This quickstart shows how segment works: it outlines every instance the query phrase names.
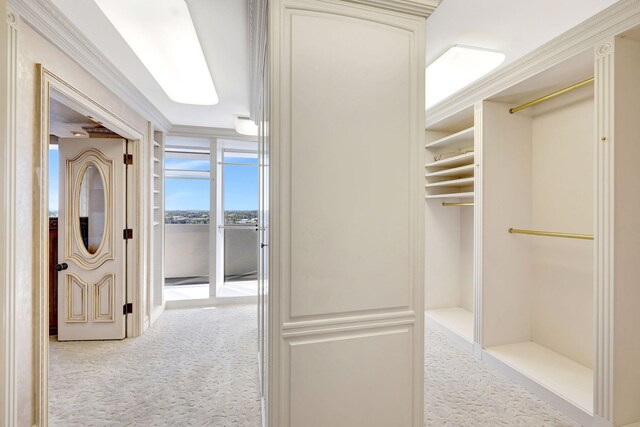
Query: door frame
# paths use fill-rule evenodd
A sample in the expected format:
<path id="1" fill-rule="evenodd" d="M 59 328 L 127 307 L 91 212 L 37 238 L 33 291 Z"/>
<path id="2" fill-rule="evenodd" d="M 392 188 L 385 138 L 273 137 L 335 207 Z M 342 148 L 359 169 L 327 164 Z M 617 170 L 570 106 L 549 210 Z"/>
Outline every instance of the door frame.
<path id="1" fill-rule="evenodd" d="M 49 281 L 48 277 L 49 259 L 48 225 L 49 129 L 50 108 L 49 99 L 53 96 L 79 112 L 106 126 L 127 140 L 127 152 L 134 155 L 134 163 L 127 172 L 127 202 L 126 223 L 128 228 L 133 228 L 133 239 L 127 243 L 127 273 L 126 301 L 133 304 L 134 313 L 127 318 L 126 337 L 140 336 L 144 330 L 146 289 L 148 285 L 145 269 L 146 263 L 145 245 L 146 237 L 145 218 L 148 218 L 144 177 L 147 152 L 144 148 L 150 144 L 150 136 L 95 101 L 39 64 L 36 69 L 39 80 L 37 105 L 38 129 L 34 165 L 37 172 L 36 183 L 39 194 L 35 199 L 34 222 L 36 229 L 33 242 L 35 259 L 36 283 L 40 284 L 36 297 L 35 311 L 39 317 L 35 323 L 34 338 L 36 361 L 34 368 L 35 391 L 35 411 L 38 426 L 48 426 L 48 417 L 49 323 L 48 319 L 49 299 Z"/>

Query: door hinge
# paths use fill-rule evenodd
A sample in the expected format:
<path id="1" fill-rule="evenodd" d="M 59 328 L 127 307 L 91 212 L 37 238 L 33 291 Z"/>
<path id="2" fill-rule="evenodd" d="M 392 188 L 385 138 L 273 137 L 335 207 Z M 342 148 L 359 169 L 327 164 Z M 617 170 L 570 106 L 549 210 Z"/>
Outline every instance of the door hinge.
<path id="1" fill-rule="evenodd" d="M 123 305 L 123 315 L 132 314 L 133 312 L 133 304 L 131 303 L 127 303 Z"/>
<path id="2" fill-rule="evenodd" d="M 133 239 L 133 230 L 131 229 L 124 229 L 123 232 L 123 239 L 126 240 Z"/>
<path id="3" fill-rule="evenodd" d="M 133 165 L 133 155 L 131 154 L 124 154 L 124 164 L 127 165 Z"/>

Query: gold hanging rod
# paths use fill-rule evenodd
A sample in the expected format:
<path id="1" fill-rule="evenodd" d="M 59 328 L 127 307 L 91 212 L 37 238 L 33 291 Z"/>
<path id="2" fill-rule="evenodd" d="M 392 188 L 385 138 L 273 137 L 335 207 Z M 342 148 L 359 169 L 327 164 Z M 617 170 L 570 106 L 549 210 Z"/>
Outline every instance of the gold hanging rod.
<path id="1" fill-rule="evenodd" d="M 442 206 L 452 207 L 450 206 L 474 206 L 474 202 L 444 202 L 443 201 Z"/>
<path id="2" fill-rule="evenodd" d="M 588 240 L 594 240 L 594 235 L 568 233 L 540 231 L 521 229 L 509 228 L 509 233 L 522 234 L 541 236 L 555 237 Z"/>
<path id="3" fill-rule="evenodd" d="M 559 90 L 534 100 L 519 106 L 510 109 L 509 113 L 513 114 L 514 113 L 538 104 L 541 103 L 579 88 L 591 83 L 596 79 L 592 77 L 587 79 L 565 88 Z"/>

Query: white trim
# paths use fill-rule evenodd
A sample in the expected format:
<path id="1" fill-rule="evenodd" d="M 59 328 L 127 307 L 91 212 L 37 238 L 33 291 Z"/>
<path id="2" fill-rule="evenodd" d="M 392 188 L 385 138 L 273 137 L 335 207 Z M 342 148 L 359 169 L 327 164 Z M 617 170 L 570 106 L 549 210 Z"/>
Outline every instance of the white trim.
<path id="1" fill-rule="evenodd" d="M 173 125 L 170 129 L 168 133 L 169 136 L 189 137 L 196 138 L 210 138 L 227 139 L 248 141 L 255 142 L 258 140 L 257 136 L 249 136 L 238 133 L 235 129 L 209 127 L 182 125 Z"/>
<path id="2" fill-rule="evenodd" d="M 144 323 L 144 295 L 145 275 L 144 268 L 146 233 L 143 226 L 145 217 L 149 216 L 149 209 L 144 200 L 147 196 L 144 183 L 144 151 L 142 145 L 151 143 L 144 130 L 139 130 L 47 70 L 38 64 L 39 86 L 36 118 L 38 127 L 36 145 L 36 155 L 35 170 L 40 171 L 36 179 L 36 186 L 39 190 L 34 207 L 34 223 L 36 227 L 33 243 L 36 273 L 34 283 L 38 283 L 35 303 L 37 319 L 35 326 L 35 334 L 33 354 L 36 359 L 34 366 L 34 377 L 35 395 L 34 407 L 35 425 L 44 427 L 48 425 L 48 353 L 49 331 L 48 304 L 49 300 L 48 277 L 49 258 L 48 229 L 48 185 L 48 158 L 49 98 L 52 90 L 80 112 L 88 112 L 122 136 L 131 140 L 135 162 L 129 172 L 134 179 L 131 186 L 135 191 L 129 191 L 127 196 L 130 204 L 143 207 L 140 209 L 128 208 L 129 224 L 134 230 L 134 238 L 128 248 L 128 259 L 132 255 L 135 261 L 128 261 L 127 301 L 133 303 L 135 313 L 127 319 L 127 337 L 134 337 L 141 334 Z"/>
<path id="3" fill-rule="evenodd" d="M 166 301 L 166 310 L 213 307 L 224 305 L 247 304 L 257 304 L 258 300 L 258 296 L 226 297 L 216 298 L 215 296 L 208 299 L 192 299 L 184 300 Z"/>
<path id="4" fill-rule="evenodd" d="M 561 35 L 501 69 L 481 79 L 426 111 L 426 124 L 430 127 L 442 120 L 470 106 L 478 100 L 486 99 L 555 65 L 577 54 L 590 49 L 601 40 L 618 34 L 640 23 L 640 0 L 620 0 L 620 1 Z"/>
<path id="5" fill-rule="evenodd" d="M 16 198 L 17 194 L 16 187 L 17 176 L 16 171 L 17 85 L 17 15 L 9 10 L 5 11 L 6 4 L 3 0 L 0 11 L 4 17 L 2 32 L 2 59 L 0 63 L 2 67 L 2 86 L 3 104 L 1 108 L 0 129 L 5 129 L 0 146 L 0 194 L 2 201 L 0 208 L 0 277 L 0 299 L 2 315 L 0 334 L 0 355 L 2 384 L 0 388 L 0 424 L 6 426 L 17 425 L 17 396 L 16 365 L 17 358 L 16 349 L 17 340 L 16 331 L 16 282 L 15 278 L 17 245 L 16 230 Z"/>
<path id="6" fill-rule="evenodd" d="M 267 44 L 267 0 L 249 0 L 248 4 L 249 26 L 249 33 L 250 71 L 250 116 L 257 124 L 260 118 L 259 112 L 260 108 L 260 102 L 264 88 L 262 84 L 265 63 Z"/>
<path id="7" fill-rule="evenodd" d="M 366 5 L 377 8 L 384 9 L 401 13 L 413 15 L 426 18 L 432 14 L 440 3 L 440 0 L 342 0 L 344 1 Z"/>
<path id="8" fill-rule="evenodd" d="M 614 285 L 615 263 L 614 253 L 615 243 L 615 225 L 614 220 L 615 198 L 615 158 L 614 145 L 615 141 L 614 108 L 614 66 L 615 42 L 612 37 L 595 46 L 594 50 L 596 79 L 595 96 L 596 113 L 595 182 L 595 229 L 594 274 L 595 278 L 594 295 L 594 401 L 594 415 L 599 426 L 614 426 L 614 353 Z M 605 141 L 599 141 L 600 137 L 605 137 Z"/>
<path id="9" fill-rule="evenodd" d="M 476 358 L 480 359 L 483 342 L 483 302 L 482 267 L 482 255 L 483 193 L 483 171 L 482 167 L 483 163 L 483 126 L 482 111 L 483 103 L 481 101 L 474 103 L 474 137 L 475 163 L 474 176 L 475 180 L 474 187 L 474 240 L 473 245 L 474 256 L 473 267 L 474 271 L 473 276 L 474 283 L 473 287 L 474 315 L 474 336 L 473 353 Z"/>
<path id="10" fill-rule="evenodd" d="M 156 126 L 166 131 L 171 127 L 171 123 L 163 113 L 152 103 L 114 66 L 112 62 L 93 45 L 49 0 L 8 0 L 10 5 L 20 14 L 21 20 L 30 25 L 33 29 L 75 61 L 91 75 L 111 90 L 116 96 L 124 101 L 145 118 L 152 120 Z"/>

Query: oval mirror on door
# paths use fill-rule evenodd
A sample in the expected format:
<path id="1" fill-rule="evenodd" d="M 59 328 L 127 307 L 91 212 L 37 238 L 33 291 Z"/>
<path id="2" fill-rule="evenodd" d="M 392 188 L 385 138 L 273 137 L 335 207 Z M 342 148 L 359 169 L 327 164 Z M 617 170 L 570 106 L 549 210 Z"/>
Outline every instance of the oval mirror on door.
<path id="1" fill-rule="evenodd" d="M 105 222 L 106 218 L 105 199 L 105 187 L 103 178 L 96 163 L 91 162 L 86 168 L 81 180 L 80 191 L 78 201 L 77 212 L 79 212 L 78 225 L 83 245 L 89 254 L 95 254 L 100 247 L 104 236 Z"/>

